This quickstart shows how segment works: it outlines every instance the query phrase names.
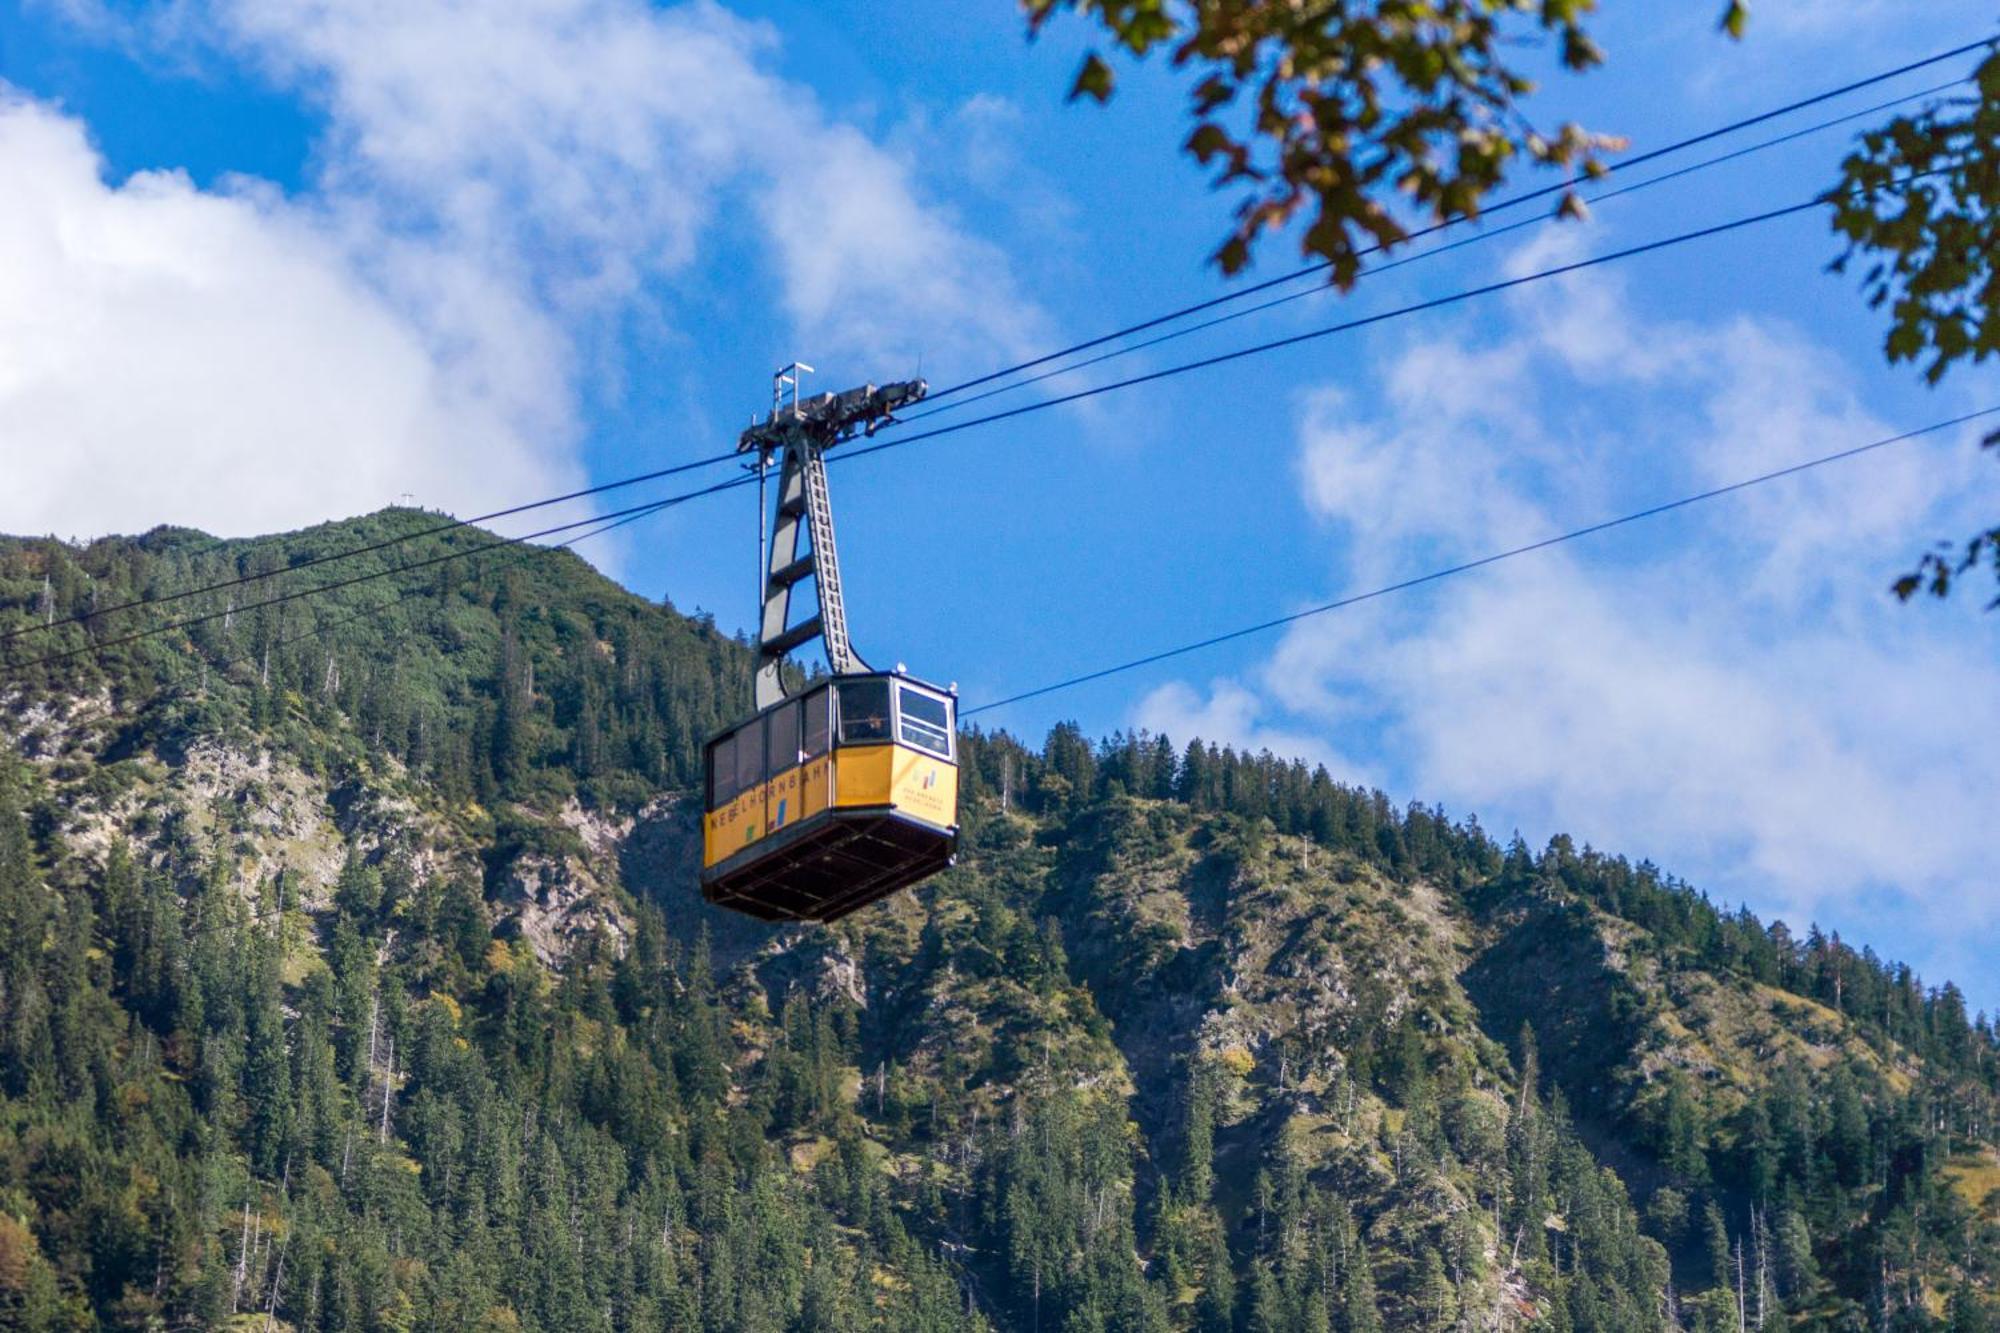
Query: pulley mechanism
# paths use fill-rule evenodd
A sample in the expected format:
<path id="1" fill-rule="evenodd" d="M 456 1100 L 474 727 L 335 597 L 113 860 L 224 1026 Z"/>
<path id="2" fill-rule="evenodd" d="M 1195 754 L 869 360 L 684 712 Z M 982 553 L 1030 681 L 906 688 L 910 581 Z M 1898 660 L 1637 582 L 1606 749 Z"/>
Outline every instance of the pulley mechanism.
<path id="1" fill-rule="evenodd" d="M 759 547 L 761 610 L 755 674 L 755 706 L 761 710 L 787 697 L 782 667 L 788 655 L 815 639 L 822 639 L 829 668 L 836 676 L 868 671 L 849 638 L 823 454 L 828 449 L 890 421 L 897 410 L 926 396 L 927 384 L 920 379 L 801 398 L 799 379 L 813 368 L 795 362 L 775 374 L 771 416 L 746 428 L 739 439 L 738 452 L 754 454 L 759 483 Z M 764 480 L 775 455 L 779 463 L 778 500 L 766 553 Z M 790 621 L 793 591 L 808 578 L 814 583 L 815 613 L 795 624 Z"/>

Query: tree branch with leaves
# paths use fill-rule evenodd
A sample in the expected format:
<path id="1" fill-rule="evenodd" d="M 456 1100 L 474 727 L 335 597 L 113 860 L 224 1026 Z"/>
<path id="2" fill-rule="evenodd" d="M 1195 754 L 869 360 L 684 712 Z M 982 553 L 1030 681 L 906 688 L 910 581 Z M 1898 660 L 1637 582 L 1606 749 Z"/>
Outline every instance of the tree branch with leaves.
<path id="1" fill-rule="evenodd" d="M 1109 48 L 1143 58 L 1161 50 L 1190 77 L 1188 152 L 1212 171 L 1216 187 L 1240 189 L 1232 226 L 1212 256 L 1226 274 L 1242 271 L 1265 236 L 1303 219 L 1300 250 L 1327 263 L 1331 282 L 1346 290 L 1360 275 L 1362 257 L 1409 241 L 1416 225 L 1477 218 L 1486 199 L 1523 163 L 1586 178 L 1604 173 L 1601 157 L 1623 141 L 1572 123 L 1539 129 L 1524 106 L 1537 87 L 1513 54 L 1536 45 L 1551 47 L 1560 68 L 1582 74 L 1605 59 L 1586 26 L 1596 0 L 1021 0 L 1032 36 L 1068 12 L 1101 29 Z M 1932 384 L 1961 362 L 1980 363 L 2000 349 L 2000 220 L 2000 54 L 1992 54 L 1972 79 L 1975 93 L 1908 114 L 1864 135 L 1826 199 L 1847 250 L 1833 263 L 1837 271 L 1864 261 L 1863 292 L 1891 317 L 1884 351 L 1892 363 L 1919 361 Z M 2000 582 L 2000 523 L 1959 542 L 1941 542 L 1893 587 L 1906 600 L 1923 590 L 1945 597 L 1963 576 L 1989 565 Z M 1109 102 L 1117 77 L 1102 51 L 1092 48 L 1082 60 L 1069 96 Z M 1750 14 L 1747 0 L 1729 0 L 1717 25 L 1732 38 L 1742 37 Z M 1581 216 L 1582 200 L 1568 189 L 1556 211 Z"/>
<path id="2" fill-rule="evenodd" d="M 1140 58 L 1167 49 L 1171 63 L 1195 76 L 1188 97 L 1193 126 L 1184 147 L 1213 173 L 1218 188 L 1243 187 L 1233 227 L 1212 256 L 1226 274 L 1242 270 L 1262 236 L 1307 216 L 1301 250 L 1329 262 L 1333 282 L 1346 289 L 1358 277 L 1362 255 L 1409 239 L 1411 218 L 1471 219 L 1519 160 L 1585 177 L 1602 173 L 1600 154 L 1623 143 L 1570 122 L 1541 129 L 1524 112 L 1535 86 L 1512 53 L 1534 43 L 1552 44 L 1561 67 L 1578 73 L 1598 66 L 1604 55 L 1585 27 L 1594 0 L 1036 0 L 1022 0 L 1032 34 L 1040 33 L 1060 12 L 1075 12 L 1102 28 L 1112 47 Z M 1094 48 L 1082 60 L 1070 96 L 1108 102 L 1116 88 L 1113 66 Z M 1745 11 L 1740 0 L 1725 13 L 1724 27 L 1739 31 Z M 1579 213 L 1580 199 L 1566 193 L 1560 210 Z"/>
<path id="3" fill-rule="evenodd" d="M 1960 363 L 1980 364 L 2000 350 L 2000 216 L 2000 53 L 1987 55 L 1973 78 L 1973 92 L 1905 116 L 1862 136 L 1861 145 L 1844 161 L 1842 184 L 1833 191 L 1835 229 L 1849 245 L 1833 266 L 1841 272 L 1865 264 L 1859 280 L 1872 307 L 1887 309 L 1890 325 L 1883 350 L 1891 363 L 1921 363 L 1924 379 L 1935 385 Z M 2000 582 L 2000 523 L 1961 542 L 1942 541 L 1892 586 L 1905 601 L 1922 591 L 1946 597 L 1960 578 L 1987 564 Z M 1987 449 L 2000 445 L 2000 430 L 1984 437 Z M 1987 605 L 2000 608 L 2000 594 Z"/>

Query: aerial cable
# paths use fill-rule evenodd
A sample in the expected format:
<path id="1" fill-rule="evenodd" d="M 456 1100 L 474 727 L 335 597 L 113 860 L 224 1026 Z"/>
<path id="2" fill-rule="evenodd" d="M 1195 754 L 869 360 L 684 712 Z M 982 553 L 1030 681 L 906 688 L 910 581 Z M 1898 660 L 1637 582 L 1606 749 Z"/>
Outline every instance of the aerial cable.
<path id="1" fill-rule="evenodd" d="M 1532 542 L 1254 624 L 1074 676 L 960 711 L 962 718 L 1057 692 L 1286 626 L 1329 613 L 1627 525 L 1932 434 L 2000 413 L 2000 404 L 1822 456 Z"/>
<path id="2" fill-rule="evenodd" d="M 230 616 L 275 606 L 430 567 L 500 548 L 524 544 L 544 537 L 612 519 L 645 517 L 686 501 L 745 484 L 750 478 L 740 478 L 682 494 L 577 520 L 514 537 L 498 538 L 479 546 L 447 552 L 412 563 L 296 590 L 264 600 L 185 618 L 101 642 L 38 657 L 14 666 L 19 671 L 98 653 L 155 636 L 204 624 Z"/>
<path id="3" fill-rule="evenodd" d="M 503 569 L 524 562 L 545 551 L 564 550 L 650 516 L 681 501 L 680 496 L 637 507 L 591 530 L 546 546 L 527 545 L 516 548 L 511 558 L 496 567 Z M 272 646 L 285 647 L 311 638 L 320 637 L 343 625 L 378 615 L 406 602 L 431 595 L 431 589 L 417 586 L 385 602 L 358 610 L 311 627 L 297 634 L 279 638 Z M 470 557 L 476 560 L 510 544 L 502 541 L 469 552 Z M 243 661 L 246 654 L 237 654 L 223 662 Z"/>
<path id="4" fill-rule="evenodd" d="M 1629 169 L 1945 61 L 1993 46 L 1992 39 L 1981 39 L 1932 55 L 1605 165 L 1606 173 Z M 1321 260 L 1290 272 L 1172 311 L 929 393 L 932 402 L 1165 324 L 1325 271 L 1331 264 Z M 1485 217 L 1571 189 L 1571 181 L 1562 181 L 1527 191 L 1491 205 L 1479 215 Z M 1428 236 L 1471 219 L 1455 217 L 1421 227 L 1403 238 L 1403 243 Z M 1356 252 L 1361 255 L 1376 253 L 1385 247 L 1376 244 Z"/>
<path id="5" fill-rule="evenodd" d="M 553 497 L 519 504 L 475 516 L 450 520 L 365 545 L 318 555 L 274 570 L 247 574 L 154 597 L 142 598 L 0 633 L 0 645 L 15 638 L 90 621 L 122 611 L 170 604 L 210 592 L 226 590 L 335 561 L 386 550 L 414 540 L 680 474 L 731 460 L 737 456 L 734 451 L 588 487 Z M 219 541 L 211 550 L 227 544 Z"/>
<path id="6" fill-rule="evenodd" d="M 51 621 L 0 631 L 0 642 L 145 606 L 169 604 L 208 592 L 223 590 L 336 560 L 373 552 L 457 528 L 502 518 L 725 462 L 735 457 L 734 451 L 463 519 L 453 520 L 358 548 L 328 553 L 276 570 L 241 576 L 153 598 L 144 598 Z M 1988 39 L 1961 45 L 1607 165 L 1606 173 L 1636 166 L 1992 45 Z M 930 402 L 1051 362 L 1324 271 L 1328 265 L 1321 261 L 1285 275 L 1257 283 L 930 393 Z M 1489 216 L 1569 188 L 1568 181 L 1538 188 L 1493 204 L 1479 216 Z M 1403 239 L 1416 240 L 1471 219 L 1454 218 L 1418 229 Z M 1376 253 L 1384 247 L 1372 246 L 1359 253 Z"/>
<path id="7" fill-rule="evenodd" d="M 1149 383 L 1477 298 L 1794 215 L 1826 204 L 1830 197 L 1822 194 L 1810 200 L 1578 260 L 1347 321 L 939 427 L 847 450 L 828 458 L 829 463 L 842 462 L 1052 408 L 1124 388 Z M 414 564 L 317 585 L 247 605 L 190 617 L 95 644 L 18 663 L 17 669 L 55 663 L 218 619 L 340 589 L 464 557 L 486 547 L 442 554 Z M 523 543 L 609 518 L 642 516 L 698 498 L 756 484 L 755 476 L 745 475 L 672 497 L 489 543 L 489 546 Z M 1902 188 L 1942 171 L 1938 169 L 1909 176 L 1886 188 Z"/>
<path id="8" fill-rule="evenodd" d="M 734 451 L 463 519 L 457 519 L 364 546 L 320 555 L 276 570 L 245 575 L 151 598 L 143 598 L 59 619 L 0 631 L 0 643 L 140 607 L 170 604 L 208 592 L 224 590 L 325 563 L 374 552 L 464 526 L 487 522 L 725 462 L 735 457 Z M 1630 168 L 1989 46 L 1991 42 L 1978 40 L 1775 108 L 1605 166 L 1607 172 Z M 936 391 L 927 396 L 931 402 L 1095 347 L 1325 271 L 1327 263 L 1321 262 L 1141 322 Z M 1493 204 L 1479 216 L 1486 217 L 1569 188 L 1568 182 L 1541 187 Z M 1404 240 L 1416 240 L 1472 219 L 1454 218 L 1418 229 Z M 1246 315 L 1282 302 L 1264 302 Z M 1376 253 L 1384 247 L 1371 246 L 1360 253 Z M 930 410 L 903 419 L 932 415 Z M 1071 369 L 1109 358 L 1096 358 Z M 1154 345 L 1149 341 L 1129 350 Z M 1039 382 L 1046 374 L 1023 383 Z M 1886 109 L 1893 101 L 1870 111 Z M 1798 133 L 1812 133 L 1822 125 Z M 1210 327 L 1224 319 L 1196 327 Z"/>
<path id="9" fill-rule="evenodd" d="M 1326 296 L 1333 289 L 1323 284 L 1273 298 L 1078 361 L 1039 372 L 926 410 L 898 415 L 897 423 L 909 423 L 960 409 L 982 401 L 1223 325 L 1295 301 Z M 1583 202 L 1593 205 L 1638 192 L 1912 102 L 1970 83 L 1970 78 L 1961 78 L 1879 103 L 1615 189 L 1589 196 Z M 1359 276 L 1368 278 L 1535 226 L 1549 224 L 1551 219 L 1539 214 L 1364 269 Z"/>
<path id="10" fill-rule="evenodd" d="M 1450 306 L 1554 278 L 1734 232 L 1816 209 L 1844 196 L 1838 194 L 1823 193 L 1797 203 L 1649 241 L 1275 339 L 961 421 L 842 450 L 827 457 L 828 464 L 840 463 L 1076 402 L 1118 390 L 1154 382 L 1351 331 Z M 1883 191 L 1899 190 L 1943 173 L 1941 168 L 1917 173 L 1879 187 Z M 755 484 L 754 476 L 716 484 L 697 494 L 708 494 Z"/>
<path id="11" fill-rule="evenodd" d="M 1522 286 L 1729 233 L 1819 208 L 1841 196 L 1822 194 L 1802 202 L 1662 238 L 1283 337 L 1018 406 L 846 451 L 829 462 L 845 461 L 1087 399 L 1113 391 L 1154 382 L 1413 315 L 1455 305 Z M 1880 189 L 1900 189 L 1943 172 L 1942 168 L 1913 174 Z"/>

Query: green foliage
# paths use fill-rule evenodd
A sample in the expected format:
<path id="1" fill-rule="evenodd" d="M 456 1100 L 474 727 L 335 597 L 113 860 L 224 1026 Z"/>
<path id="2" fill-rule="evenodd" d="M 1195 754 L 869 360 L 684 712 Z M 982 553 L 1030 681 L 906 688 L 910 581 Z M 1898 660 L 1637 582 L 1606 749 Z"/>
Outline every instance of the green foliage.
<path id="1" fill-rule="evenodd" d="M 1282 5 L 1233 0 L 1182 8 L 1160 0 L 1021 0 L 1033 35 L 1064 9 L 1083 15 L 1117 47 L 1137 59 L 1164 47 L 1174 67 L 1191 72 L 1189 153 L 1213 172 L 1217 187 L 1246 186 L 1233 229 L 1214 256 L 1228 274 L 1246 267 L 1261 236 L 1307 214 L 1301 249 L 1328 261 L 1334 281 L 1345 289 L 1358 277 L 1361 256 L 1410 237 L 1409 213 L 1399 197 L 1439 221 L 1475 216 L 1517 160 L 1589 174 L 1600 170 L 1597 154 L 1619 142 L 1568 123 L 1546 134 L 1532 127 L 1524 107 L 1535 86 L 1512 53 L 1521 46 L 1552 38 L 1562 69 L 1581 73 L 1602 63 L 1603 54 L 1585 27 L 1591 0 L 1451 0 L 1427 5 L 1363 2 L 1322 5 Z M 1094 49 L 1084 56 L 1069 95 L 1107 102 L 1115 89 L 1115 71 Z M 1740 37 L 1748 14 L 1745 0 L 1732 0 L 1723 14 L 1723 30 Z"/>
<path id="2" fill-rule="evenodd" d="M 2000 350 L 2000 286 L 2000 160 L 1993 148 L 2000 140 L 2000 52 L 1983 59 L 1967 95 L 1948 98 L 1863 135 L 1860 147 L 1844 161 L 1842 184 L 1833 194 L 1835 228 L 1848 244 L 1836 267 L 1844 270 L 1860 260 L 1862 288 L 1872 306 L 1888 310 L 1890 325 L 1883 348 L 1890 362 L 1921 362 L 1926 381 L 1937 384 L 1956 364 L 1980 364 Z M 2000 581 L 2000 527 L 1992 527 L 1958 543 L 1941 543 L 1895 583 L 1894 592 L 1905 601 L 1920 591 L 1947 597 L 1956 580 L 1987 564 Z M 1984 439 L 1990 449 L 2000 444 L 2000 431 Z M 2000 594 L 1988 606 L 2000 608 Z"/>
<path id="3" fill-rule="evenodd" d="M 2000 313 L 1994 310 L 1996 231 L 1995 206 L 2000 203 L 2000 179 L 1992 149 L 2000 125 L 2000 53 L 1985 58 L 1967 95 L 1949 98 L 1863 134 L 1860 147 L 1845 161 L 1843 188 L 1835 196 L 1834 226 L 1850 245 L 1842 267 L 1864 256 L 1870 261 L 1861 278 L 1871 305 L 1888 307 L 1892 323 L 1884 348 L 1891 361 L 1924 361 L 1924 376 L 1935 384 L 1956 362 L 1980 363 L 2000 349 Z"/>
<path id="4" fill-rule="evenodd" d="M 699 741 L 734 718 L 747 691 L 748 654 L 706 621 L 666 613 L 610 585 L 569 552 L 509 549 L 438 563 L 440 556 L 493 544 L 476 529 L 461 529 L 173 605 L 178 618 L 202 620 L 183 631 L 36 666 L 27 663 L 123 636 L 150 623 L 140 610 L 109 613 L 0 644 L 0 667 L 31 690 L 64 694 L 106 687 L 115 699 L 152 699 L 143 731 L 123 740 L 170 754 L 203 735 L 267 736 L 322 771 L 354 770 L 392 757 L 452 800 L 523 800 L 546 809 L 571 795 L 628 808 L 661 786 L 686 786 L 697 778 Z M 437 525 L 435 514 L 390 510 L 277 538 L 217 542 L 171 528 L 74 548 L 52 541 L 0 541 L 0 630 L 38 624 L 44 578 L 58 619 L 198 585 L 260 573 Z M 374 574 L 380 578 L 283 605 L 260 605 L 288 591 Z"/>
<path id="5" fill-rule="evenodd" d="M 1138 733 L 1095 743 L 1064 725 L 1038 750 L 976 731 L 963 739 L 965 856 L 933 885 L 828 929 L 777 935 L 703 911 L 691 889 L 684 816 L 652 798 L 693 781 L 695 738 L 746 689 L 741 649 L 705 624 L 626 598 L 563 556 L 477 573 L 335 641 L 237 660 L 227 636 L 123 650 L 71 680 L 49 672 L 8 713 L 28 764 L 0 763 L 0 1322 L 25 1328 L 283 1326 L 301 1330 L 455 1328 L 1444 1330 L 1533 1315 L 1555 1329 L 1657 1329 L 1671 1283 L 1688 1324 L 1733 1328 L 1739 1263 L 1770 1324 L 1990 1327 L 1997 1225 L 1955 1186 L 1992 1152 L 2000 1042 L 1960 995 L 1813 930 L 1800 940 L 1659 874 L 1557 839 L 1540 855 L 1428 806 L 1401 807 L 1302 764 Z M 1824 1031 L 1736 1085 L 1646 1037 L 1696 983 L 1779 997 Z M 18 542 L 0 550 L 6 597 L 39 595 L 41 567 L 145 590 L 329 539 L 210 544 L 159 532 L 81 549 Z M 182 773 L 191 751 L 219 744 L 282 756 L 319 782 L 338 835 L 309 870 L 247 816 L 283 799 L 274 766 L 230 815 L 200 808 Z M 504 889 L 522 857 L 591 868 L 619 927 L 540 958 Z M 650 830 L 608 861 L 557 806 L 617 790 Z M 115 715 L 62 732 L 63 705 L 101 687 Z M 371 794 L 394 796 L 411 830 L 370 823 Z"/>
<path id="6" fill-rule="evenodd" d="M 694 967 L 668 959 L 649 971 L 579 965 L 553 993 L 532 967 L 493 972 L 454 1001 L 404 990 L 417 943 L 362 937 L 342 911 L 324 972 L 289 996 L 278 981 L 275 931 L 210 904 L 162 923 L 137 912 L 139 939 L 116 938 L 116 957 L 75 965 L 52 949 L 8 974 L 14 1004 L 34 990 L 41 1011 L 84 1005 L 99 1036 L 76 1033 L 72 1058 L 10 1048 L 0 1065 L 18 1087 L 0 1106 L 0 1196 L 27 1210 L 31 1227 L 0 1217 L 0 1302 L 13 1302 L 13 1327 L 70 1327 L 61 1319 L 218 1324 L 237 1313 L 272 1310 L 292 1328 L 404 1328 L 419 1310 L 451 1327 L 653 1327 L 695 1308 L 710 1327 L 955 1328 L 979 1325 L 961 1312 L 956 1286 L 912 1241 L 865 1176 L 838 1195 L 809 1188 L 764 1144 L 767 1106 L 792 1120 L 834 1126 L 846 1116 L 830 1066 L 840 1047 L 826 1014 L 789 1007 L 784 1032 L 806 1074 L 778 1060 L 751 1084 L 749 1102 L 731 1105 L 729 1079 L 680 1079 L 675 1067 L 713 1041 L 718 998 Z M 183 959 L 181 990 L 123 1019 L 152 930 L 164 924 Z M 41 886 L 59 915 L 91 910 L 99 888 Z M 899 1285 L 856 1303 L 851 1294 L 872 1261 L 892 1265 Z M 18 813 L 0 807 L 0 850 L 20 848 Z M 6 886 L 22 883 L 23 860 L 3 859 Z M 98 887 L 130 897 L 130 870 Z M 607 998 L 615 975 L 623 1012 Z"/>
<path id="7" fill-rule="evenodd" d="M 1340 1287 L 1340 1333 L 1382 1333 L 1383 1325 L 1371 1262 L 1365 1245 L 1357 1245 L 1345 1268 Z"/>

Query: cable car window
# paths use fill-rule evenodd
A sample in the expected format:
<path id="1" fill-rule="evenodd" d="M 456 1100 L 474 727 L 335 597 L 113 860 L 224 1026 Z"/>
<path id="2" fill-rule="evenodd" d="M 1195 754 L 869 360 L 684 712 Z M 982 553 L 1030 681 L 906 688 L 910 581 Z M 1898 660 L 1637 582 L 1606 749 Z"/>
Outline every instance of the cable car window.
<path id="1" fill-rule="evenodd" d="M 802 757 L 811 758 L 826 753 L 829 745 L 831 690 L 822 689 L 808 696 L 803 702 L 804 714 L 801 741 Z"/>
<path id="2" fill-rule="evenodd" d="M 944 700 L 903 686 L 898 691 L 899 708 L 898 733 L 902 743 L 946 759 L 951 757 L 951 724 L 948 706 Z"/>
<path id="3" fill-rule="evenodd" d="M 761 783 L 765 778 L 764 755 L 764 718 L 759 718 L 738 730 L 734 739 L 737 785 L 739 791 L 747 791 Z"/>
<path id="4" fill-rule="evenodd" d="M 709 759 L 710 794 L 709 809 L 718 809 L 732 799 L 739 791 L 735 769 L 735 738 L 732 734 L 717 740 L 710 748 Z"/>
<path id="5" fill-rule="evenodd" d="M 793 701 L 782 706 L 770 714 L 768 719 L 769 735 L 768 745 L 770 768 L 773 775 L 795 767 L 800 761 L 799 733 L 800 705 Z"/>
<path id="6" fill-rule="evenodd" d="M 840 743 L 847 745 L 887 741 L 891 739 L 889 685 L 887 680 L 875 679 L 840 684 L 838 688 L 840 713 Z"/>

